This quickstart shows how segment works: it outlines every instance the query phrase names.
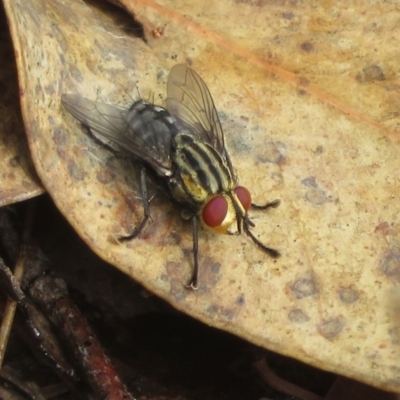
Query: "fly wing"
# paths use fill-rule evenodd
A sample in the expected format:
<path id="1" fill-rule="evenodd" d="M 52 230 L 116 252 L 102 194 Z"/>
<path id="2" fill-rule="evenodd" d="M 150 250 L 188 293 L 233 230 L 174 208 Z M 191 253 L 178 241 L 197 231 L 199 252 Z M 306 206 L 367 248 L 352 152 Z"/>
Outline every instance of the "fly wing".
<path id="1" fill-rule="evenodd" d="M 167 108 L 171 115 L 176 118 L 181 126 L 193 134 L 196 138 L 213 146 L 220 154 L 224 159 L 232 172 L 234 173 L 229 155 L 225 147 L 224 136 L 215 106 L 211 95 L 205 83 L 199 75 L 187 66 L 182 64 L 177 64 L 171 70 L 168 78 L 167 89 Z"/>
<path id="2" fill-rule="evenodd" d="M 64 106 L 75 118 L 92 131 L 97 133 L 96 138 L 110 141 L 130 153 L 144 161 L 161 176 L 171 176 L 171 162 L 170 158 L 172 130 L 170 124 L 159 115 L 164 111 L 169 116 L 167 111 L 140 100 L 136 102 L 130 109 L 126 109 L 111 105 L 92 101 L 75 94 L 63 94 L 61 100 Z"/>

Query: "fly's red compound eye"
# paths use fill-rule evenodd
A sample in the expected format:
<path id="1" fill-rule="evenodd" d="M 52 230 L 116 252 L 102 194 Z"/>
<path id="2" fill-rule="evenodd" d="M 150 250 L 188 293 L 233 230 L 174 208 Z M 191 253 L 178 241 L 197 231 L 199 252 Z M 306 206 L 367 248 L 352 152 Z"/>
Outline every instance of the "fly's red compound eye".
<path id="1" fill-rule="evenodd" d="M 234 189 L 234 191 L 235 193 L 245 210 L 247 211 L 250 209 L 251 205 L 251 195 L 249 191 L 246 188 L 239 186 Z"/>
<path id="2" fill-rule="evenodd" d="M 221 225 L 225 218 L 227 214 L 228 210 L 228 203 L 226 199 L 222 196 L 216 196 L 207 203 L 204 208 L 202 214 L 203 220 L 205 224 L 211 228 L 217 227 Z"/>

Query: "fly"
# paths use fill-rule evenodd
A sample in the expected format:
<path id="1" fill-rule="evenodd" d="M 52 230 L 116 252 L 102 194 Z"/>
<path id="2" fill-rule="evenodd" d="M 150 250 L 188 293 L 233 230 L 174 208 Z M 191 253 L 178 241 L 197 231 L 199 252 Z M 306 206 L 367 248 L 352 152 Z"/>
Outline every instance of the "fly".
<path id="1" fill-rule="evenodd" d="M 194 267 L 192 276 L 188 286 L 194 289 L 198 288 L 198 220 L 206 228 L 217 233 L 228 234 L 235 221 L 238 233 L 245 232 L 259 248 L 274 258 L 280 257 L 280 252 L 265 245 L 255 237 L 250 228 L 255 226 L 248 216 L 250 208 L 262 210 L 280 205 L 280 201 L 276 200 L 261 206 L 252 203 L 250 192 L 242 186 L 238 186 L 238 179 L 225 146 L 224 135 L 212 97 L 206 85 L 199 75 L 187 66 L 179 64 L 172 68 L 168 77 L 166 109 L 141 100 L 136 101 L 129 109 L 125 109 L 92 101 L 76 95 L 63 94 L 61 100 L 68 111 L 85 126 L 96 133 L 100 140 L 107 140 L 141 161 L 143 165 L 141 172 L 141 187 L 144 211 L 144 218 L 131 235 L 119 239 L 129 240 L 139 235 L 145 226 L 150 216 L 150 210 L 146 184 L 146 175 L 150 172 L 155 175 L 158 183 L 171 198 L 183 206 L 182 217 L 192 221 Z"/>

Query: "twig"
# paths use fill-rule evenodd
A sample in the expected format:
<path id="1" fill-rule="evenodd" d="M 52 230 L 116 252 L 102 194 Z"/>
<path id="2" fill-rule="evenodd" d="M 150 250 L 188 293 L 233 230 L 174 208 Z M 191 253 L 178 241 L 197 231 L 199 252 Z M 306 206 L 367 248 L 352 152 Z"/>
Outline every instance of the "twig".
<path id="1" fill-rule="evenodd" d="M 35 202 L 31 202 L 28 206 L 24 230 L 20 252 L 14 271 L 14 278 L 19 282 L 22 278 L 26 261 L 26 247 L 30 237 L 33 221 L 34 210 Z M 4 313 L 4 314 L 0 329 L 0 370 L 2 365 L 7 345 L 13 322 L 17 304 L 12 298 L 8 298 Z"/>
<path id="2" fill-rule="evenodd" d="M 29 289 L 30 297 L 41 306 L 55 326 L 59 329 L 61 335 L 64 336 L 65 344 L 72 350 L 74 357 L 95 395 L 97 399 L 112 400 L 133 400 L 133 398 L 121 381 L 110 359 L 106 356 L 100 343 L 88 324 L 85 318 L 74 303 L 69 299 L 65 282 L 59 278 L 55 278 L 48 276 L 41 276 L 32 283 Z"/>
<path id="3" fill-rule="evenodd" d="M 258 371 L 265 382 L 271 387 L 279 391 L 304 400 L 323 400 L 323 397 L 316 394 L 300 387 L 277 376 L 275 372 L 271 369 L 264 358 L 262 358 L 253 364 Z"/>

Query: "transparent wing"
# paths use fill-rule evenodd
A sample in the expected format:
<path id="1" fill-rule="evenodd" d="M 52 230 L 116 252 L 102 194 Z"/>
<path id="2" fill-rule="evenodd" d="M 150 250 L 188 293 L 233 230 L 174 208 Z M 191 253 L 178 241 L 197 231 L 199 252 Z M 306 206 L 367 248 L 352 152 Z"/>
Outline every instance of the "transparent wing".
<path id="1" fill-rule="evenodd" d="M 167 109 L 178 121 L 181 126 L 189 131 L 199 139 L 212 145 L 222 156 L 233 173 L 231 161 L 228 153 L 225 147 L 224 136 L 215 106 L 210 93 L 205 83 L 199 75 L 187 66 L 182 64 L 177 64 L 171 70 L 168 78 L 167 89 Z"/>
<path id="2" fill-rule="evenodd" d="M 70 94 L 62 94 L 61 100 L 65 108 L 79 121 L 91 130 L 97 133 L 96 137 L 100 140 L 103 138 L 116 144 L 126 151 L 138 157 L 147 163 L 161 176 L 171 176 L 171 165 L 170 154 L 171 148 L 172 128 L 177 129 L 162 116 L 169 116 L 168 112 L 160 107 L 156 107 L 141 100 L 136 102 L 130 109 L 126 109 L 89 100 L 78 95 Z"/>

